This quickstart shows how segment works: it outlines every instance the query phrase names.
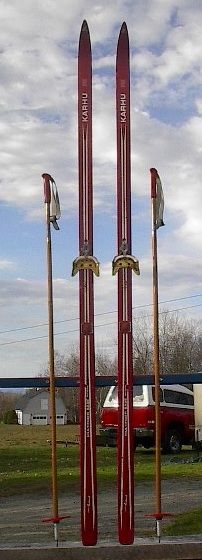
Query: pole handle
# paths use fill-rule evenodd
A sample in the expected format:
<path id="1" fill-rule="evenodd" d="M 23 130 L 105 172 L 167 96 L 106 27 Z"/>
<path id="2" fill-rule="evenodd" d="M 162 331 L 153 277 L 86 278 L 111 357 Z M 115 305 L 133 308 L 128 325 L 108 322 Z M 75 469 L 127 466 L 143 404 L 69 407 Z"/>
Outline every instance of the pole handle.
<path id="1" fill-rule="evenodd" d="M 43 172 L 42 177 L 44 181 L 44 202 L 50 204 L 51 202 L 51 193 L 50 182 L 53 183 L 54 181 L 52 177 L 48 173 L 44 173 Z"/>
<path id="2" fill-rule="evenodd" d="M 156 198 L 157 194 L 156 181 L 157 181 L 158 173 L 156 169 L 155 168 L 151 168 L 150 170 L 151 176 L 151 198 Z"/>

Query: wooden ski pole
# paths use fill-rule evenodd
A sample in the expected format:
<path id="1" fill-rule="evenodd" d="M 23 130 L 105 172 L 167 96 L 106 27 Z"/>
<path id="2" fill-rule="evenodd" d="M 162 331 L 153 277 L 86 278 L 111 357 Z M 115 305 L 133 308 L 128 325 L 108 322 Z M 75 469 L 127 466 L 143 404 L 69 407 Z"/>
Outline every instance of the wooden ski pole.
<path id="1" fill-rule="evenodd" d="M 157 534 L 160 543 L 161 530 L 160 529 L 160 525 L 161 509 L 161 429 L 160 406 L 160 378 L 159 355 L 159 324 L 158 301 L 158 267 L 157 244 L 157 231 L 156 227 L 157 213 L 156 196 L 157 198 L 156 181 L 156 170 L 151 168 L 151 190 L 152 212 L 152 249 L 153 271 L 153 366 L 155 382 L 155 479 L 156 501 L 156 511 L 157 515 L 156 520 L 156 526 Z"/>
<path id="2" fill-rule="evenodd" d="M 52 469 L 52 503 L 54 530 L 54 537 L 58 547 L 58 494 L 57 471 L 57 449 L 56 426 L 56 410 L 55 387 L 54 358 L 54 338 L 53 315 L 53 298 L 52 275 L 52 249 L 51 245 L 50 212 L 51 194 L 50 181 L 54 182 L 51 176 L 45 173 L 42 176 L 44 180 L 44 199 L 46 211 L 46 223 L 47 245 L 47 279 L 48 301 L 48 344 L 49 366 L 50 397 L 51 428 L 51 447 Z"/>

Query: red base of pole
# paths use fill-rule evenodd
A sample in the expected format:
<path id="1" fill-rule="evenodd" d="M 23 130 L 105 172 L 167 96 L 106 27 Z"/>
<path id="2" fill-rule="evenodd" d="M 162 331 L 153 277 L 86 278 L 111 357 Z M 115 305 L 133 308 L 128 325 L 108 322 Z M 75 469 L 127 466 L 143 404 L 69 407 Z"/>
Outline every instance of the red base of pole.
<path id="1" fill-rule="evenodd" d="M 165 517 L 173 517 L 176 515 L 172 513 L 162 512 L 161 513 L 157 513 L 145 514 L 144 517 L 149 518 L 153 518 L 157 520 L 161 520 Z"/>
<path id="2" fill-rule="evenodd" d="M 72 517 L 70 515 L 66 515 L 64 516 L 59 516 L 55 517 L 47 518 L 42 519 L 41 521 L 45 523 L 51 522 L 54 523 L 58 523 L 63 520 L 67 518 L 68 518 Z"/>

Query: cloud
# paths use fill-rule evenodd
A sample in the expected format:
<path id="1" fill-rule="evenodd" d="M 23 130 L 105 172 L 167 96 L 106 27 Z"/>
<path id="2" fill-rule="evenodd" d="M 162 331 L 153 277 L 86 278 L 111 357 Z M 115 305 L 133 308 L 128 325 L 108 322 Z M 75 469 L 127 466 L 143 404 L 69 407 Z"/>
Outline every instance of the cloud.
<path id="1" fill-rule="evenodd" d="M 0 199 L 7 209 L 20 208 L 20 234 L 0 258 L 1 279 L 0 286 L 0 301 L 2 316 L 2 325 L 18 327 L 47 322 L 47 303 L 46 282 L 42 279 L 44 272 L 33 251 L 28 268 L 20 270 L 18 250 L 28 254 L 29 240 L 28 227 L 33 226 L 32 248 L 38 221 L 43 221 L 43 192 L 41 174 L 48 171 L 56 180 L 60 195 L 63 224 L 68 223 L 68 241 L 57 245 L 58 276 L 54 280 L 54 304 L 55 320 L 68 320 L 63 324 L 57 324 L 56 335 L 60 330 L 71 332 L 56 336 L 56 348 L 63 351 L 72 340 L 78 340 L 78 280 L 63 277 L 63 268 L 74 251 L 76 227 L 73 223 L 78 213 L 77 96 L 77 62 L 78 42 L 82 19 L 87 18 L 91 35 L 93 59 L 93 165 L 95 220 L 113 222 L 115 238 L 116 182 L 115 62 L 117 40 L 121 23 L 125 19 L 129 28 L 131 60 L 131 126 L 134 247 L 140 260 L 141 276 L 134 281 L 133 294 L 134 306 L 151 302 L 150 167 L 156 167 L 161 175 L 165 199 L 165 227 L 159 236 L 159 271 L 160 293 L 164 299 L 201 290 L 201 265 L 198 256 L 201 245 L 201 105 L 200 85 L 201 51 L 201 5 L 185 0 L 131 0 L 99 1 L 59 0 L 23 1 L 19 3 L 11 0 L 1 4 L 0 13 L 2 25 L 0 43 L 1 73 L 0 96 L 1 123 L 0 130 L 1 150 L 0 154 L 1 176 Z M 111 263 L 107 262 L 109 243 L 115 244 L 111 234 L 103 233 L 100 228 L 100 235 L 95 231 L 98 256 L 102 262 L 101 277 L 95 280 L 95 298 L 96 322 L 105 325 L 96 329 L 96 344 L 107 346 L 111 337 L 116 337 L 117 279 L 111 277 Z M 37 372 L 41 363 L 47 360 L 47 338 L 14 346 L 8 356 L 7 347 L 2 347 L 4 372 L 16 368 L 16 372 Z M 44 337 L 47 333 L 47 326 L 37 331 Z M 15 278 L 16 261 L 21 278 Z M 41 251 L 36 245 L 36 252 L 41 258 Z M 22 231 L 27 244 L 22 243 Z M 110 311 L 109 315 L 98 315 Z"/>
<path id="2" fill-rule="evenodd" d="M 95 47 L 93 113 L 95 207 L 101 208 L 108 199 L 109 210 L 112 206 L 116 169 L 115 104 L 114 77 L 97 73 L 101 69 L 113 65 L 119 26 L 122 18 L 122 2 L 116 1 L 116 14 L 114 18 L 114 7 L 104 2 L 99 3 L 85 2 L 85 11 L 80 2 L 72 3 L 67 12 L 65 0 L 57 8 L 52 1 L 48 3 L 44 0 L 39 7 L 29 2 L 21 9 L 11 2 L 5 9 L 4 17 L 7 24 L 4 28 L 2 40 L 4 44 L 2 55 L 2 84 L 1 101 L 3 110 L 2 117 L 1 161 L 2 177 L 1 197 L 5 202 L 23 207 L 31 220 L 40 216 L 41 194 L 41 174 L 44 170 L 51 173 L 61 186 L 60 190 L 65 211 L 74 212 L 77 204 L 76 184 L 78 180 L 77 165 L 76 81 L 78 36 L 83 15 L 86 11 L 91 29 L 92 43 Z M 158 92 L 165 98 L 165 89 L 172 79 L 179 80 L 191 69 L 192 87 L 194 80 L 198 81 L 198 72 L 194 73 L 200 62 L 201 53 L 198 29 L 200 13 L 197 9 L 188 10 L 185 2 L 178 3 L 168 0 L 164 5 L 158 0 L 137 2 L 134 8 L 130 1 L 125 3 L 125 12 L 128 19 L 132 53 L 136 45 L 136 54 L 132 56 L 131 67 L 138 77 L 132 99 L 132 107 L 138 105 L 138 99 L 142 99 L 145 104 Z M 139 189 L 138 167 L 144 168 L 146 177 L 149 160 L 159 160 L 162 170 L 175 167 L 175 181 L 180 182 L 180 173 L 184 173 L 184 201 L 190 174 L 185 169 L 185 161 L 189 152 L 190 173 L 197 173 L 196 158 L 192 147 L 194 138 L 196 147 L 199 134 L 195 124 L 190 121 L 192 143 L 189 136 L 187 127 L 164 127 L 161 122 L 150 119 L 150 111 L 137 113 L 132 112 L 134 127 L 133 157 L 136 167 L 134 172 L 137 193 Z M 108 51 L 103 58 L 102 41 L 112 34 L 113 43 L 105 45 Z M 161 46 L 161 51 L 155 53 L 151 50 L 154 41 Z M 172 27 L 174 13 L 176 24 Z M 171 95 L 168 88 L 166 95 Z"/>
<path id="3" fill-rule="evenodd" d="M 6 259 L 1 259 L 0 262 L 0 270 L 4 270 L 13 268 L 15 266 L 14 262 Z"/>
<path id="4" fill-rule="evenodd" d="M 2 376 L 23 375 L 36 375 L 48 360 L 47 340 L 48 334 L 48 318 L 46 282 L 27 281 L 21 277 L 11 282 L 0 283 L 2 325 L 12 326 L 13 332 L 2 334 L 0 343 L 2 360 Z M 195 300 L 169 303 L 168 299 L 177 298 L 186 298 L 187 294 L 202 294 L 202 274 L 200 258 L 197 256 L 192 258 L 190 267 L 186 255 L 173 255 L 167 242 L 163 241 L 159 232 L 159 301 L 168 301 L 164 306 L 168 309 L 177 309 L 188 305 L 195 304 Z M 101 263 L 101 276 L 94 281 L 95 293 L 95 340 L 96 348 L 101 348 L 113 356 L 116 351 L 117 327 L 117 278 L 111 276 L 111 262 Z M 78 278 L 55 278 L 53 286 L 54 292 L 54 315 L 55 349 L 65 354 L 73 343 L 77 346 L 79 342 L 79 299 Z M 149 305 L 152 300 L 152 266 L 151 255 L 140 259 L 141 277 L 133 277 L 133 317 L 152 314 Z M 193 269 L 195 272 L 195 282 L 193 286 Z M 1 345 L 9 341 L 9 345 Z"/>

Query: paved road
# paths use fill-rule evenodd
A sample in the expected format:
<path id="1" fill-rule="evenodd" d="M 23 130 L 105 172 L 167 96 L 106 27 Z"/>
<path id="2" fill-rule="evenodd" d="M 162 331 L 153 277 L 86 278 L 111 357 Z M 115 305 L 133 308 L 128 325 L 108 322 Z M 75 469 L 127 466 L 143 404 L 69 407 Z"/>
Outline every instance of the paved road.
<path id="1" fill-rule="evenodd" d="M 51 501 L 49 497 L 23 495 L 2 500 L 0 504 L 0 546 L 32 546 L 36 544 L 47 545 L 53 543 L 53 532 L 52 525 L 41 522 L 42 518 L 51 517 Z M 202 507 L 202 490 L 200 480 L 192 479 L 178 479 L 174 481 L 162 481 L 162 511 L 177 514 L 196 508 Z M 155 496 L 153 482 L 142 482 L 135 485 L 135 531 L 137 537 L 155 536 L 155 520 L 145 518 L 145 514 L 155 512 Z M 117 511 L 116 488 L 98 494 L 99 535 L 99 541 L 110 540 L 117 540 Z M 68 513 L 71 517 L 61 523 L 59 528 L 61 542 L 78 542 L 80 538 L 80 502 L 79 495 L 70 495 L 60 496 L 59 505 L 59 513 L 63 515 Z M 169 523 L 171 519 L 163 521 L 163 524 Z"/>

